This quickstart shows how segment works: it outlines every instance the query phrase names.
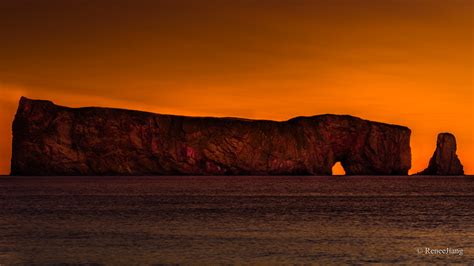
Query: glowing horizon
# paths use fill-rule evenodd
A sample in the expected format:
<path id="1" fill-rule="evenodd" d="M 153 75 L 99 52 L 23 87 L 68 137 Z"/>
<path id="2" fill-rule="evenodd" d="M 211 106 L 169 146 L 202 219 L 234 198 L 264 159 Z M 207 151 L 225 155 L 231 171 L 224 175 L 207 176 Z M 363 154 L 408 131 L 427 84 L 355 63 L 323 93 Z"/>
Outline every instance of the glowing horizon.
<path id="1" fill-rule="evenodd" d="M 98 97 L 84 97 L 76 96 L 71 99 L 60 94 L 58 94 L 53 97 L 59 101 L 37 97 L 32 97 L 32 99 L 45 100 L 51 100 L 56 104 L 71 107 L 101 107 L 118 108 L 150 112 L 162 114 L 166 114 L 192 116 L 230 117 L 246 118 L 251 119 L 265 119 L 277 121 L 285 121 L 299 115 L 279 119 L 267 117 L 241 117 L 230 115 L 220 115 L 210 112 L 198 112 L 182 111 L 166 108 L 161 108 L 151 105 L 143 105 L 137 102 L 133 102 L 109 99 L 105 99 Z M 428 147 L 423 157 L 412 150 L 418 150 L 413 144 L 413 137 L 415 132 L 409 127 L 412 131 L 411 139 L 412 157 L 412 166 L 408 174 L 414 174 L 426 168 L 431 157 L 436 147 L 436 142 L 437 134 L 449 131 L 441 131 L 437 133 L 433 135 L 431 141 L 425 141 L 421 144 L 426 144 Z M 465 162 L 468 160 L 463 160 L 465 149 L 460 149 L 459 139 L 457 141 L 458 150 L 457 153 L 463 163 L 465 172 L 467 174 L 471 174 L 470 169 Z M 333 167 L 333 175 L 342 175 L 345 173 L 339 161 Z M 17 95 L 9 94 L 19 101 L 22 92 L 16 87 L 15 89 L 11 88 L 10 91 L 17 91 Z M 406 126 L 405 124 L 389 123 L 384 121 L 368 119 L 364 116 L 359 118 L 385 123 Z M 8 172 L 4 171 L 8 175 L 10 167 L 8 160 L 8 165 L 3 165 L 3 170 L 8 168 Z M 10 144 L 7 154 L 11 154 L 11 143 L 7 143 Z M 351 115 L 353 114 L 339 113 L 339 115 Z M 98 102 L 103 104 L 94 104 L 90 102 Z M 417 142 L 421 140 L 420 138 L 416 138 Z M 315 115 L 320 115 L 324 113 L 312 114 Z M 310 113 L 304 116 L 311 116 Z M 27 91 L 22 91 L 24 95 Z M 13 121 L 13 116 L 15 111 L 11 116 Z"/>

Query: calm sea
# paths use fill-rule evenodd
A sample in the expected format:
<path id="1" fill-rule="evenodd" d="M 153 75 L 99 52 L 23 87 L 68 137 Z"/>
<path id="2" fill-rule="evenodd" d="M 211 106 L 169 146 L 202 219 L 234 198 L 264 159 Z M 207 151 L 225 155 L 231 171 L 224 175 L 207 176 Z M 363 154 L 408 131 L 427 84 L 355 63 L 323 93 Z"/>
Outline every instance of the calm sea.
<path id="1" fill-rule="evenodd" d="M 474 177 L 333 177 L 40 177 L 0 177 L 0 264 L 105 264 L 110 265 L 177 264 L 208 265 L 221 264 L 286 264 L 449 263 L 474 263 Z"/>

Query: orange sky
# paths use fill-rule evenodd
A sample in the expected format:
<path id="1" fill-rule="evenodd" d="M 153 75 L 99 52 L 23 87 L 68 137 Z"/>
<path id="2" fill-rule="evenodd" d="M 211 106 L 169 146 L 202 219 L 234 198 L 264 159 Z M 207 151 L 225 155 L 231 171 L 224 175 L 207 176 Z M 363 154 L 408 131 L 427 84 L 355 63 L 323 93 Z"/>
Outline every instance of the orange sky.
<path id="1" fill-rule="evenodd" d="M 20 96 L 49 99 L 59 104 L 73 106 L 108 106 L 186 115 L 229 116 L 283 120 L 296 116 L 328 113 L 349 114 L 372 120 L 405 125 L 412 129 L 412 173 L 424 169 L 434 150 L 437 133 L 448 131 L 456 134 L 459 154 L 467 174 L 474 174 L 473 0 L 324 0 L 318 1 L 280 0 L 234 0 L 102 1 L 0 0 L 0 174 L 8 174 L 11 148 L 11 123 Z"/>

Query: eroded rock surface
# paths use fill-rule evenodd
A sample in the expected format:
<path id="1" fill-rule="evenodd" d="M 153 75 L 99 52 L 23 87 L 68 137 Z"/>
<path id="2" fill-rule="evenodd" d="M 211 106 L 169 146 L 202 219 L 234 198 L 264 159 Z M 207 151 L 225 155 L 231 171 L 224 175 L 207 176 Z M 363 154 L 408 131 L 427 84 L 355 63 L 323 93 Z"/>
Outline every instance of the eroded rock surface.
<path id="1" fill-rule="evenodd" d="M 421 175 L 463 175 L 464 173 L 463 166 L 460 161 L 456 153 L 457 148 L 455 136 L 450 133 L 440 133 L 437 138 L 437 142 L 436 149 L 431 159 L 427 168 L 418 174 Z"/>
<path id="2" fill-rule="evenodd" d="M 406 127 L 369 121 L 346 115 L 322 115 L 310 117 L 298 117 L 283 122 L 226 118 L 191 117 L 155 114 L 151 113 L 108 108 L 69 108 L 56 105 L 48 101 L 32 100 L 22 97 L 13 125 L 13 149 L 11 171 L 12 175 L 330 175 L 332 166 L 339 160 L 348 175 L 406 175 L 411 165 L 410 137 L 411 131 Z"/>

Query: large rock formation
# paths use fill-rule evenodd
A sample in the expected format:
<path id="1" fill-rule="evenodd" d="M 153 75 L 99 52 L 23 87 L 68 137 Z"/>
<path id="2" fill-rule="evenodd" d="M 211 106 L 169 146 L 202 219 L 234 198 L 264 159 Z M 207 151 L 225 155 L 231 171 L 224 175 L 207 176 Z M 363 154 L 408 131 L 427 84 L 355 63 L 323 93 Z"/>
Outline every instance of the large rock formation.
<path id="1" fill-rule="evenodd" d="M 411 165 L 410 138 L 411 131 L 406 127 L 369 121 L 346 115 L 324 115 L 309 117 L 298 117 L 282 122 L 228 118 L 186 117 L 108 108 L 70 108 L 58 106 L 48 101 L 30 100 L 22 97 L 13 125 L 13 149 L 11 171 L 12 175 L 330 175 L 332 166 L 339 160 L 348 175 L 406 175 Z"/>
<path id="2" fill-rule="evenodd" d="M 457 146 L 456 145 L 456 140 L 453 134 L 449 133 L 440 133 L 437 138 L 437 144 L 436 149 L 431 159 L 427 168 L 418 174 L 421 175 L 463 175 L 464 173 L 463 167 L 456 153 Z"/>

